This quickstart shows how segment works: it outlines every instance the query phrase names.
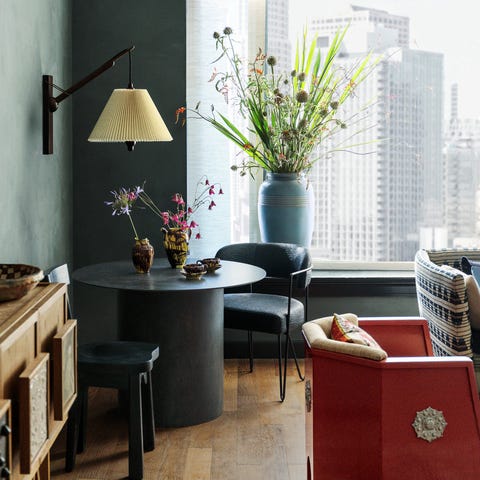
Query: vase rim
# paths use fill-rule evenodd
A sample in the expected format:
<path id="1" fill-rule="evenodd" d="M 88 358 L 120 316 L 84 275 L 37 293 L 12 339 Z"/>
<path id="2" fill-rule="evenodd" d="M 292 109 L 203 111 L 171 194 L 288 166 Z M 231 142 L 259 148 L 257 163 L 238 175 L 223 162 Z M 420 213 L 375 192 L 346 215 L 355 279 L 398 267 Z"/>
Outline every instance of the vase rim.
<path id="1" fill-rule="evenodd" d="M 304 172 L 273 172 L 267 171 L 266 174 L 268 176 L 275 176 L 280 178 L 305 177 L 308 175 Z"/>

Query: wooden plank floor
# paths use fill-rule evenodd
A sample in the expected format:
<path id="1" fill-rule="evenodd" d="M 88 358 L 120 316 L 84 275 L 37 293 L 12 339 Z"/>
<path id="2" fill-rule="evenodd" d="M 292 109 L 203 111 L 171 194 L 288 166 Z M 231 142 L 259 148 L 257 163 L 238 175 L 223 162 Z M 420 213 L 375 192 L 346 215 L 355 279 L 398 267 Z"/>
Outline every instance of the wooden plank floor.
<path id="1" fill-rule="evenodd" d="M 144 454 L 145 480 L 305 480 L 304 383 L 299 381 L 293 362 L 289 367 L 287 381 L 287 396 L 283 404 L 278 401 L 278 377 L 275 360 L 256 360 L 253 374 L 248 373 L 248 360 L 225 360 L 224 413 L 218 419 L 196 426 L 172 429 L 156 428 L 156 450 Z M 116 396 L 114 390 L 90 389 L 88 434 L 86 451 L 77 456 L 75 471 L 68 474 L 64 473 L 64 435 L 60 436 L 52 451 L 51 460 L 52 478 L 56 480 L 114 480 L 128 478 L 128 445 L 126 420 L 120 416 L 116 406 Z"/>

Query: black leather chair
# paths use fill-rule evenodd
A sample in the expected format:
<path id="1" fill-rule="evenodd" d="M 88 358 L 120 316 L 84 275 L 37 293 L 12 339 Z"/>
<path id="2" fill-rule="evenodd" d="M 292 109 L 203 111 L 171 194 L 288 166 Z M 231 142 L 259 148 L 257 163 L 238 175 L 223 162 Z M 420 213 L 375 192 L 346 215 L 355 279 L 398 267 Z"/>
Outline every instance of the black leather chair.
<path id="1" fill-rule="evenodd" d="M 240 243 L 222 247 L 216 254 L 219 259 L 247 263 L 263 268 L 267 273 L 267 278 L 280 279 L 280 284 L 275 294 L 259 293 L 254 292 L 252 284 L 248 293 L 225 293 L 224 324 L 225 328 L 239 329 L 248 331 L 248 337 L 250 364 L 250 371 L 253 371 L 253 332 L 263 332 L 277 335 L 278 345 L 278 361 L 280 388 L 280 400 L 284 401 L 286 390 L 286 369 L 290 350 L 292 353 L 300 380 L 304 379 L 300 369 L 291 335 L 292 330 L 300 328 L 307 318 L 308 308 L 308 295 L 312 266 L 311 259 L 308 249 L 294 244 L 274 243 Z M 301 289 L 304 299 L 303 303 L 294 297 L 294 289 Z M 277 293 L 282 287 L 285 294 L 281 295 Z M 284 345 L 282 349 L 282 336 L 284 336 Z"/>
<path id="2" fill-rule="evenodd" d="M 142 342 L 112 341 L 79 345 L 77 354 L 78 386 L 78 396 L 69 413 L 67 426 L 66 471 L 71 472 L 75 465 L 76 454 L 84 451 L 86 444 L 86 436 L 88 393 L 89 386 L 112 388 L 125 392 L 125 397 L 128 401 L 129 429 L 129 478 L 133 480 L 143 479 L 143 452 L 155 449 L 155 432 L 151 375 L 153 364 L 159 355 L 158 345 Z M 44 280 L 51 282 L 70 283 L 68 268 L 65 264 L 48 270 Z M 68 300 L 67 299 L 68 317 L 73 318 Z"/>

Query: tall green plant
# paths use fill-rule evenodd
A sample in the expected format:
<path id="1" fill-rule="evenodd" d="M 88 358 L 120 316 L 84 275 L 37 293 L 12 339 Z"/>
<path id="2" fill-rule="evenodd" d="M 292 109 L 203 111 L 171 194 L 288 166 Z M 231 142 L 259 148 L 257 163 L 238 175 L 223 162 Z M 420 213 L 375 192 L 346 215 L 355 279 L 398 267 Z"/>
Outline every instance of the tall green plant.
<path id="1" fill-rule="evenodd" d="M 313 156 L 316 147 L 331 138 L 340 130 L 349 127 L 349 122 L 342 117 L 341 107 L 354 92 L 356 87 L 364 80 L 375 64 L 370 53 L 349 69 L 334 64 L 348 27 L 338 31 L 323 59 L 315 37 L 308 44 L 306 30 L 297 42 L 294 69 L 289 73 L 276 73 L 277 59 L 266 55 L 259 49 L 254 61 L 245 65 L 236 52 L 231 28 L 226 27 L 221 35 L 216 31 L 213 36 L 220 54 L 215 63 L 225 58 L 230 68 L 229 72 L 214 72 L 211 79 L 215 84 L 216 90 L 223 95 L 227 103 L 233 101 L 248 124 L 244 130 L 212 105 L 210 114 L 200 111 L 200 103 L 192 110 L 195 117 L 205 120 L 226 137 L 235 143 L 247 156 L 241 164 L 233 167 L 243 174 L 252 169 L 261 168 L 270 172 L 298 173 L 309 171 L 318 158 Z M 177 111 L 177 117 L 186 110 L 182 108 Z"/>

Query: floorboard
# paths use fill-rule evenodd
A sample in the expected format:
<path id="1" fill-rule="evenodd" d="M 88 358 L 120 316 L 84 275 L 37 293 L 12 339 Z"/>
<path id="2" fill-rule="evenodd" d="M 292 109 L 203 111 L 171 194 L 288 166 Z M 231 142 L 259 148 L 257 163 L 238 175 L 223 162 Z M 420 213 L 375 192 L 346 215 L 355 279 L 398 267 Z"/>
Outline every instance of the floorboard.
<path id="1" fill-rule="evenodd" d="M 144 454 L 145 480 L 306 480 L 304 418 L 304 383 L 299 381 L 293 362 L 289 366 L 287 381 L 287 398 L 282 404 L 278 400 L 279 392 L 276 360 L 256 360 L 254 373 L 249 373 L 248 360 L 225 360 L 224 413 L 215 420 L 196 426 L 172 429 L 156 428 L 156 450 Z M 128 451 L 127 422 L 117 408 L 115 391 L 91 387 L 89 394 L 89 410 L 87 448 L 85 452 L 77 456 L 75 470 L 68 474 L 64 472 L 65 439 L 63 433 L 53 447 L 51 460 L 52 480 L 123 480 L 127 478 L 128 468 Z"/>

